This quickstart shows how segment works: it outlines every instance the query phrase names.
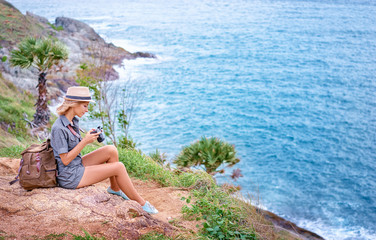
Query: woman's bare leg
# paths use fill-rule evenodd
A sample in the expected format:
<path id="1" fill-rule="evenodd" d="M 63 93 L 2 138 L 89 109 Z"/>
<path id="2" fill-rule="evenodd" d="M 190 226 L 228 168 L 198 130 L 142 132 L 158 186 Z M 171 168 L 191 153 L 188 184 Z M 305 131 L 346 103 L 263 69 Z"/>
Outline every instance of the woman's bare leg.
<path id="1" fill-rule="evenodd" d="M 82 157 L 82 162 L 86 170 L 86 167 L 106 163 L 112 163 L 119 162 L 118 153 L 118 152 L 115 146 L 111 145 L 107 145 L 87 154 Z M 111 189 L 115 191 L 119 191 L 119 189 L 120 189 L 115 177 L 113 175 L 111 178 L 110 176 Z"/>
<path id="2" fill-rule="evenodd" d="M 85 171 L 83 176 L 77 188 L 84 187 L 104 180 L 110 177 L 114 177 L 120 188 L 129 198 L 138 202 L 142 207 L 145 203 L 145 200 L 139 195 L 136 189 L 135 189 L 123 163 L 117 162 L 109 163 L 101 165 L 93 165 L 85 167 Z"/>

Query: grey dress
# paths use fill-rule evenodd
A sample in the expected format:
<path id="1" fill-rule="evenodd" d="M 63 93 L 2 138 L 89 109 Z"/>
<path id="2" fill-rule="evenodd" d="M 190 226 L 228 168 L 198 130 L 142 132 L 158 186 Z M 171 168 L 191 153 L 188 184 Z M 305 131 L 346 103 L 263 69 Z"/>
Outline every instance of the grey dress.
<path id="1" fill-rule="evenodd" d="M 73 127 L 67 118 L 62 114 L 55 122 L 52 127 L 51 132 L 51 144 L 57 164 L 58 171 L 57 181 L 60 187 L 71 189 L 76 189 L 84 173 L 85 169 L 82 162 L 81 154 L 78 155 L 66 166 L 63 164 L 59 155 L 63 153 L 67 153 L 73 149 L 81 140 L 79 129 L 79 121 L 77 117 L 74 117 L 72 121 L 73 123 Z M 68 125 L 71 125 L 80 138 L 76 136 L 69 130 Z"/>

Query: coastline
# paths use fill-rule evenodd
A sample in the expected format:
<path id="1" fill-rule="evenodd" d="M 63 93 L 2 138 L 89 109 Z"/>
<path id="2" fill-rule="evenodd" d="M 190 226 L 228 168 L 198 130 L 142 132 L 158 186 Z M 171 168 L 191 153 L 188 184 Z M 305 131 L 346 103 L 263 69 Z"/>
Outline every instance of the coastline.
<path id="1" fill-rule="evenodd" d="M 282 228 L 291 232 L 295 229 L 301 229 L 299 234 L 304 236 L 304 239 L 324 239 L 317 235 L 307 230 L 298 227 L 294 224 L 281 218 L 274 214 L 270 212 L 263 210 L 259 210 L 264 213 L 266 217 L 269 217 L 269 220 L 272 221 L 275 226 Z M 60 91 L 64 91 L 67 86 L 67 83 L 71 83 L 74 81 L 73 72 L 71 72 L 75 70 L 73 66 L 77 66 L 78 58 L 70 63 L 72 68 L 69 73 L 67 72 L 60 74 L 53 75 L 51 80 L 53 80 L 56 86 Z M 138 52 L 134 53 L 133 55 L 129 55 L 129 53 L 123 49 L 118 49 L 119 53 L 119 57 L 116 62 L 112 63 L 113 67 L 124 61 L 130 61 L 133 59 L 140 57 L 156 58 L 154 55 L 150 55 Z M 51 98 L 55 101 L 55 105 L 51 105 L 49 106 L 51 110 L 56 112 L 56 108 L 61 100 L 62 93 L 58 94 L 56 90 L 52 90 L 54 91 L 50 91 L 50 96 L 51 94 L 57 98 Z M 17 77 L 20 79 L 24 79 L 31 73 L 25 73 L 25 75 L 21 77 Z M 111 80 L 118 80 L 119 76 L 113 79 Z M 73 24 L 77 24 L 77 22 L 73 20 Z M 63 34 L 59 37 L 63 40 Z M 305 236 L 304 233 L 308 233 L 309 236 Z M 12 75 L 12 71 L 10 71 L 9 74 Z M 74 49 L 73 45 L 70 46 Z M 60 34 L 57 31 L 56 34 Z M 34 18 L 36 16 L 31 16 Z M 117 47 L 113 45 L 116 49 Z M 46 24 L 46 28 L 48 27 Z M 51 29 L 48 30 L 52 31 Z M 32 91 L 32 89 L 29 90 Z"/>

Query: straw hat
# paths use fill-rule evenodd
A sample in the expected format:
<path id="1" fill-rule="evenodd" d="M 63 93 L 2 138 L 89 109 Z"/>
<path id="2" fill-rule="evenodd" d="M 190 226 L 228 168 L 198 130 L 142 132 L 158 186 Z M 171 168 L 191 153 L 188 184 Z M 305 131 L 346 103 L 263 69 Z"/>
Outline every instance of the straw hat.
<path id="1" fill-rule="evenodd" d="M 94 102 L 91 97 L 91 95 L 88 87 L 83 87 L 79 86 L 77 87 L 69 87 L 67 90 L 67 92 L 65 98 L 67 100 L 79 101 L 83 101 Z"/>

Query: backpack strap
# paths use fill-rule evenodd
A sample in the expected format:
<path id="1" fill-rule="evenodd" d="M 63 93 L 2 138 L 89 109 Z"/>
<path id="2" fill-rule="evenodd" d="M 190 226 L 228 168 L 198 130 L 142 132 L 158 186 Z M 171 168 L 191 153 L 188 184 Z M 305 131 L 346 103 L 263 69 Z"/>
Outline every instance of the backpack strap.
<path id="1" fill-rule="evenodd" d="M 15 179 L 8 183 L 11 185 L 17 182 L 18 180 L 19 182 L 19 177 L 20 173 L 23 163 L 24 160 L 23 159 L 22 157 L 20 164 L 19 171 L 18 169 L 18 174 L 15 178 Z"/>

